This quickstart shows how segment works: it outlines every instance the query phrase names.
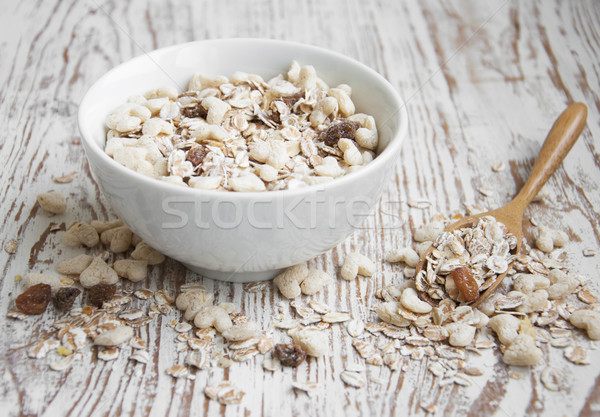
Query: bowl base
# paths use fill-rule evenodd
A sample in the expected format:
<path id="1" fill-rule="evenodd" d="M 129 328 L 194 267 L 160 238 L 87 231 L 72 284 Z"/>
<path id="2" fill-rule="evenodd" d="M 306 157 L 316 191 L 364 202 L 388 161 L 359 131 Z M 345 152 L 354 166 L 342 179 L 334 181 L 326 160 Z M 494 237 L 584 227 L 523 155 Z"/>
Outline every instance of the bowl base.
<path id="1" fill-rule="evenodd" d="M 280 273 L 284 269 L 277 269 L 254 272 L 230 272 L 211 270 L 184 263 L 183 265 L 190 270 L 203 276 L 209 278 L 221 281 L 239 283 L 246 283 L 251 282 L 271 280 Z"/>

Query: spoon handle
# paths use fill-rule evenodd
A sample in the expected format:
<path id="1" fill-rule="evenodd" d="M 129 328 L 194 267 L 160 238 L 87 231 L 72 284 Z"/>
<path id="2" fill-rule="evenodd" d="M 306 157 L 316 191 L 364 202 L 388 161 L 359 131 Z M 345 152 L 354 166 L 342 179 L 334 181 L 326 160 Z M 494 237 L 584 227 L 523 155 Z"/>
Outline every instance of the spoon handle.
<path id="1" fill-rule="evenodd" d="M 532 170 L 528 179 L 513 201 L 517 203 L 524 209 L 531 201 L 562 162 L 578 138 L 586 124 L 587 112 L 587 108 L 585 104 L 581 103 L 573 103 L 566 108 L 560 115 L 554 123 L 548 134 Z"/>

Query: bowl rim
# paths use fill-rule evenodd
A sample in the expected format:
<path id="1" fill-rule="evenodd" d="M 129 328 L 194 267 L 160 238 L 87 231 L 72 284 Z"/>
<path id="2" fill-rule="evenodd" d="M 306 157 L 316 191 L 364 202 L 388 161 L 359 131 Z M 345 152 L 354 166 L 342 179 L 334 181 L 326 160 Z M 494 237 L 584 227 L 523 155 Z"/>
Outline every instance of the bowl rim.
<path id="1" fill-rule="evenodd" d="M 129 176 L 149 186 L 153 186 L 164 192 L 176 192 L 191 196 L 204 196 L 222 199 L 230 199 L 254 201 L 270 201 L 284 197 L 292 198 L 310 194 L 316 191 L 323 191 L 343 187 L 360 176 L 367 176 L 377 169 L 382 165 L 396 162 L 390 160 L 396 157 L 408 130 L 408 118 L 405 103 L 391 83 L 377 72 L 361 62 L 338 52 L 321 47 L 299 42 L 260 38 L 222 38 L 194 41 L 181 43 L 149 51 L 127 60 L 109 70 L 99 78 L 88 88 L 80 102 L 78 109 L 78 128 L 86 153 L 92 152 L 104 162 L 121 174 Z M 291 46 L 313 52 L 329 55 L 340 61 L 348 63 L 364 71 L 384 85 L 396 103 L 397 108 L 391 117 L 398 117 L 399 121 L 397 130 L 384 150 L 374 158 L 372 162 L 360 169 L 327 182 L 309 185 L 295 189 L 289 189 L 265 191 L 240 192 L 217 190 L 206 190 L 169 183 L 156 178 L 147 176 L 121 165 L 108 155 L 104 151 L 93 139 L 84 119 L 84 111 L 99 85 L 113 74 L 136 61 L 149 57 L 154 62 L 151 56 L 200 44 L 219 44 L 234 43 L 260 43 L 284 46 Z"/>

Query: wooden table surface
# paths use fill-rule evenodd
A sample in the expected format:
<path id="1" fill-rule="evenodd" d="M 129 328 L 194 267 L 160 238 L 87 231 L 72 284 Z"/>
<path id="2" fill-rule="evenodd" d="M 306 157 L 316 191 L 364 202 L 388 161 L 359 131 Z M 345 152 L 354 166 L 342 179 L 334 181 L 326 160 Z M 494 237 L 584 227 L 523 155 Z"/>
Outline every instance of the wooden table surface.
<path id="1" fill-rule="evenodd" d="M 176 352 L 175 331 L 167 325 L 176 313 L 159 317 L 138 334 L 148 341 L 151 361 L 146 365 L 128 360 L 125 354 L 112 362 L 99 361 L 92 349 L 66 372 L 50 371 L 47 360 L 28 359 L 26 347 L 49 329 L 57 314 L 53 311 L 21 321 L 5 318 L 21 288 L 15 275 L 53 269 L 57 261 L 68 256 L 50 222 L 65 226 L 72 221 L 113 218 L 110 208 L 91 177 L 77 131 L 77 106 L 87 88 L 106 71 L 122 62 L 156 48 L 194 40 L 229 37 L 263 37 L 306 42 L 345 54 L 382 73 L 405 99 L 411 123 L 396 172 L 376 212 L 345 242 L 309 263 L 335 275 L 345 252 L 355 249 L 379 261 L 376 277 L 349 283 L 338 280 L 314 297 L 364 320 L 374 320 L 375 290 L 403 279 L 399 268 L 382 261 L 389 250 L 411 244 L 411 232 L 437 213 L 464 212 L 466 204 L 495 208 L 507 202 L 525 181 L 551 123 L 569 102 L 582 101 L 589 107 L 588 126 L 561 167 L 549 181 L 549 198 L 531 205 L 526 214 L 536 222 L 566 231 L 572 241 L 566 246 L 572 271 L 590 278 L 592 288 L 597 289 L 600 255 L 583 257 L 583 249 L 597 249 L 600 238 L 600 117 L 600 6 L 597 0 L 519 2 L 515 0 L 474 1 L 309 0 L 185 1 L 44 0 L 0 3 L 0 154 L 1 244 L 13 238 L 20 244 L 15 255 L 0 252 L 1 285 L 0 306 L 0 415 L 86 416 L 123 415 L 139 416 L 234 415 L 298 416 L 427 415 L 423 406 L 438 404 L 430 415 L 561 416 L 600 415 L 600 351 L 581 334 L 577 335 L 589 347 L 590 365 L 578 366 L 565 361 L 560 350 L 544 346 L 544 364 L 531 368 L 511 368 L 502 364 L 497 349 L 468 359 L 487 370 L 468 387 L 444 385 L 427 370 L 428 359 L 407 360 L 402 372 L 366 365 L 364 375 L 372 379 L 363 389 L 346 388 L 339 375 L 348 366 L 362 363 L 342 326 L 331 327 L 329 356 L 275 373 L 263 372 L 261 355 L 225 370 L 218 367 L 196 373 L 196 380 L 174 379 L 164 369 L 182 361 L 185 354 Z M 169 260 L 152 271 L 147 281 L 126 288 L 164 288 L 173 295 L 181 283 L 200 281 L 221 301 L 231 301 L 266 329 L 282 297 L 270 285 L 261 293 L 245 293 L 242 285 L 215 282 L 191 273 L 176 261 Z M 228 379 L 247 393 L 240 405 L 225 406 L 204 396 L 203 387 Z M 36 194 L 55 188 L 68 196 L 69 206 L 64 215 L 50 216 L 36 206 Z M 540 373 L 548 363 L 566 374 L 566 388 L 558 392 L 547 391 L 540 381 Z M 291 388 L 292 381 L 317 383 L 319 389 L 311 396 Z M 71 184 L 55 184 L 52 178 L 74 171 L 80 173 Z M 408 208 L 410 199 L 432 202 L 427 209 Z M 508 169 L 495 173 L 491 167 L 502 161 Z M 483 187 L 494 191 L 488 197 L 478 190 Z"/>

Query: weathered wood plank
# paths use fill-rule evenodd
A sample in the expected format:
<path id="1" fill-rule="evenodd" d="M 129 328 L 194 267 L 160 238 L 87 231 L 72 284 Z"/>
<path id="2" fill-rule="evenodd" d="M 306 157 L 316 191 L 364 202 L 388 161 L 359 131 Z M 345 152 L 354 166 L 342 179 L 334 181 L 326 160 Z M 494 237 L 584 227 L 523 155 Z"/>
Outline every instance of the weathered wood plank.
<path id="1" fill-rule="evenodd" d="M 160 416 L 199 415 L 426 415 L 422 406 L 437 403 L 436 415 L 578 415 L 594 415 L 600 406 L 597 377 L 600 370 L 598 351 L 591 351 L 592 365 L 578 367 L 568 364 L 557 349 L 544 349 L 546 362 L 565 371 L 571 388 L 557 393 L 547 392 L 538 379 L 543 367 L 517 371 L 522 377 L 515 380 L 493 352 L 469 359 L 486 370 L 471 388 L 443 385 L 427 371 L 428 361 L 405 360 L 408 368 L 403 372 L 368 366 L 364 375 L 382 380 L 358 391 L 344 386 L 338 374 L 352 364 L 361 363 L 343 327 L 331 330 L 330 356 L 272 374 L 262 371 L 260 356 L 226 370 L 218 368 L 198 373 L 195 381 L 173 380 L 164 369 L 183 360 L 185 354 L 175 352 L 175 332 L 166 325 L 173 316 L 159 318 L 139 335 L 148 342 L 152 362 L 146 365 L 129 362 L 125 356 L 106 364 L 90 353 L 65 374 L 49 371 L 45 362 L 28 360 L 25 348 L 49 327 L 56 315 L 50 312 L 38 321 L 15 322 L 4 317 L 21 286 L 13 278 L 30 270 L 50 270 L 57 261 L 77 252 L 60 246 L 60 232 L 50 232 L 50 222 L 66 225 L 77 219 L 111 218 L 111 211 L 91 177 L 77 134 L 76 107 L 87 88 L 108 69 L 145 51 L 185 41 L 222 37 L 265 37 L 299 41 L 329 48 L 356 58 L 383 74 L 405 98 L 411 122 L 395 177 L 391 181 L 376 213 L 353 236 L 309 264 L 335 275 L 347 251 L 358 250 L 379 261 L 375 278 L 351 283 L 337 281 L 314 298 L 366 321 L 374 319 L 375 290 L 403 279 L 399 267 L 382 262 L 391 249 L 411 244 L 411 231 L 438 212 L 464 211 L 465 205 L 499 206 L 507 202 L 524 182 L 551 122 L 569 101 L 584 101 L 589 107 L 588 127 L 557 174 L 549 182 L 551 195 L 545 202 L 532 204 L 527 213 L 539 223 L 556 226 L 568 232 L 573 241 L 567 250 L 575 272 L 593 278 L 599 273 L 597 257 L 583 258 L 581 249 L 598 247 L 600 240 L 599 144 L 600 76 L 600 11 L 593 0 L 541 2 L 413 1 L 391 2 L 376 0 L 282 2 L 274 0 L 201 2 L 182 1 L 74 1 L 4 2 L 0 22 L 0 152 L 4 167 L 0 172 L 1 243 L 16 238 L 20 250 L 12 257 L 1 251 L 0 325 L 6 334 L 0 343 L 0 406 L 11 415 L 147 415 Z M 146 282 L 128 288 L 166 289 L 173 294 L 182 283 L 200 280 L 221 301 L 233 301 L 253 320 L 268 325 L 281 298 L 272 287 L 259 294 L 244 293 L 242 286 L 202 279 L 172 260 L 154 270 Z M 242 405 L 225 407 L 204 397 L 203 387 L 228 377 L 247 393 Z M 50 217 L 36 208 L 35 195 L 52 188 L 69 195 L 70 207 L 64 215 Z M 290 381 L 317 382 L 320 390 L 312 397 L 290 389 Z M 55 184 L 51 178 L 75 171 L 80 175 L 69 185 Z M 408 208 L 408 200 L 429 200 L 430 209 Z M 509 169 L 495 174 L 490 167 L 501 160 Z M 477 191 L 482 185 L 497 191 L 488 198 Z M 289 340 L 281 332 L 273 332 L 277 341 Z"/>

